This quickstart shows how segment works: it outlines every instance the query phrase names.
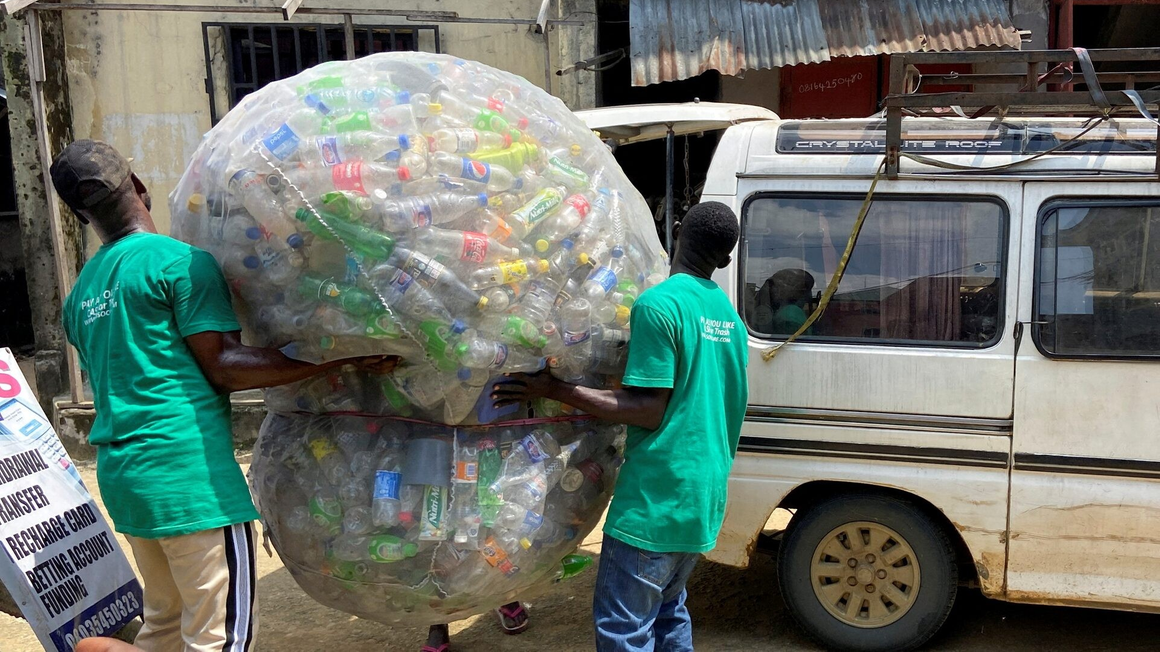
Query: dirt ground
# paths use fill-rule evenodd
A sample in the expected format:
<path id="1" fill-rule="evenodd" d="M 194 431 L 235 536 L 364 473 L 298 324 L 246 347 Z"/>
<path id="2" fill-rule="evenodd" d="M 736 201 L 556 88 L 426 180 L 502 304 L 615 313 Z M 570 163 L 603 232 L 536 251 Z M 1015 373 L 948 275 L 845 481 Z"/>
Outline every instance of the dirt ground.
<path id="1" fill-rule="evenodd" d="M 1093 610 L 1004 604 L 983 598 L 976 592 L 964 590 L 948 623 L 927 649 L 972 651 L 1021 650 L 1156 650 L 1155 631 L 1160 625 L 1160 616 Z M 696 648 L 701 652 L 764 650 L 819 650 L 795 627 L 779 595 L 773 558 L 759 554 L 749 569 L 738 569 L 701 561 L 690 580 L 688 605 L 693 616 Z M 300 590 L 279 561 L 259 550 L 258 570 L 261 619 L 256 649 L 283 652 L 369 652 L 418 650 L 425 638 L 426 628 L 394 628 L 358 619 L 319 605 Z M 492 616 L 477 617 L 451 624 L 452 648 L 455 652 L 526 651 L 591 651 L 591 598 L 595 581 L 595 566 L 574 579 L 554 586 L 549 592 L 530 601 L 531 625 L 526 633 L 517 637 L 503 636 Z M 0 613 L 0 652 L 33 652 L 41 649 L 25 622 Z M 588 536 L 581 550 L 599 556 L 599 531 Z M 86 464 L 81 470 L 87 486 L 96 487 L 95 468 Z"/>

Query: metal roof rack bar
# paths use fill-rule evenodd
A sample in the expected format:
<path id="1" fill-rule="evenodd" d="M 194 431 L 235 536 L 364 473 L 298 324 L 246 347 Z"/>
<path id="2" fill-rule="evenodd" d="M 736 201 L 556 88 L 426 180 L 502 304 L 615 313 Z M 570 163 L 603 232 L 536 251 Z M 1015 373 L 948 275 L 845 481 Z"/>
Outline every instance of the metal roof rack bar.
<path id="1" fill-rule="evenodd" d="M 1136 65 L 1160 61 L 1160 48 L 1129 48 L 1084 50 L 1076 48 L 1067 50 L 938 52 L 895 53 L 890 59 L 889 93 L 882 103 L 886 110 L 886 172 L 889 179 L 897 179 L 902 155 L 902 115 L 946 117 L 948 109 L 973 117 L 1010 114 L 1051 116 L 1062 115 L 1106 118 L 1118 113 L 1139 112 L 1134 98 L 1139 97 L 1145 107 L 1160 108 L 1160 71 L 1094 70 L 1094 63 Z M 975 64 L 1025 66 L 1025 72 L 977 74 L 939 73 L 923 76 L 916 67 L 925 64 Z M 923 81 L 968 87 L 963 91 L 922 93 Z M 1104 85 L 1121 86 L 1123 90 L 1108 90 Z M 1086 90 L 1072 90 L 1073 85 L 1086 85 Z M 982 84 L 988 87 L 985 91 L 975 91 Z M 1082 76 L 1072 63 L 1084 69 Z M 1160 177 L 1160 161 L 1158 157 L 1157 173 Z"/>

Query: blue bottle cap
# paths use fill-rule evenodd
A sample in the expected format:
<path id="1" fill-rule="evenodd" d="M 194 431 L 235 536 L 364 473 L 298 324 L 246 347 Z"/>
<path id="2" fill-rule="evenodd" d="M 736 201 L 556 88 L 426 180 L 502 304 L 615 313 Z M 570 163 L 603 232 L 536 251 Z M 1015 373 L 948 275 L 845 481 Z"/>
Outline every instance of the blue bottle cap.
<path id="1" fill-rule="evenodd" d="M 460 334 L 464 332 L 467 327 L 465 323 L 461 320 L 455 319 L 451 326 L 451 332 L 454 334 Z"/>
<path id="2" fill-rule="evenodd" d="M 243 265 L 248 269 L 254 270 L 259 268 L 261 265 L 260 259 L 256 256 L 250 255 L 252 256 L 246 256 L 243 260 Z"/>
<path id="3" fill-rule="evenodd" d="M 466 381 L 470 379 L 472 374 L 471 370 L 465 367 L 460 367 L 457 372 L 457 378 L 462 381 Z"/>
<path id="4" fill-rule="evenodd" d="M 517 177 L 512 187 L 512 190 L 518 191 L 523 189 L 524 185 L 524 179 L 521 177 Z"/>
<path id="5" fill-rule="evenodd" d="M 559 243 L 563 248 L 570 251 L 574 248 L 574 242 L 569 238 L 565 238 Z"/>
<path id="6" fill-rule="evenodd" d="M 304 244 L 304 240 L 300 234 L 294 233 L 287 237 L 287 243 L 291 248 L 296 249 L 301 248 Z"/>
<path id="7" fill-rule="evenodd" d="M 398 143 L 401 150 L 409 150 L 411 146 L 411 142 L 409 137 L 405 134 L 401 134 L 403 135 L 398 136 Z"/>
<path id="8" fill-rule="evenodd" d="M 401 154 L 400 150 L 392 150 L 385 155 L 384 154 L 383 161 L 390 163 L 397 163 L 401 158 Z"/>
<path id="9" fill-rule="evenodd" d="M 427 66 L 428 71 L 433 74 L 437 74 L 441 72 L 441 68 L 438 64 L 434 63 L 428 63 Z"/>
<path id="10" fill-rule="evenodd" d="M 262 237 L 261 228 L 254 226 L 256 227 L 250 227 L 245 230 L 245 235 L 247 239 L 257 241 Z"/>
<path id="11" fill-rule="evenodd" d="M 624 250 L 620 246 L 616 246 L 611 250 L 611 254 L 613 258 L 621 258 L 624 254 Z"/>
<path id="12" fill-rule="evenodd" d="M 410 103 L 411 99 L 411 95 L 409 91 L 403 91 L 397 92 L 396 99 L 396 104 L 405 104 Z"/>
<path id="13" fill-rule="evenodd" d="M 464 66 L 466 63 L 466 61 L 462 59 L 455 59 L 453 63 L 458 66 Z"/>
<path id="14" fill-rule="evenodd" d="M 477 196 L 477 201 L 481 207 L 488 205 L 488 196 L 484 193 L 479 193 Z"/>

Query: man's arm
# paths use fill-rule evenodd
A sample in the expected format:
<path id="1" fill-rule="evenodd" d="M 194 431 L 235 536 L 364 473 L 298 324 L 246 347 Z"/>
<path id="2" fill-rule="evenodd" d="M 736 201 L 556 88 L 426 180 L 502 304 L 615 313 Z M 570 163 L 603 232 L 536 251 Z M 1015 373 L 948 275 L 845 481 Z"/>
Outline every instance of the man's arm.
<path id="1" fill-rule="evenodd" d="M 494 385 L 492 395 L 496 408 L 540 397 L 544 397 L 579 409 L 600 419 L 655 430 L 661 425 L 672 393 L 672 388 L 654 388 L 626 387 L 612 390 L 591 388 L 560 381 L 544 371 L 534 375 L 522 374 L 506 374 L 513 381 Z"/>
<path id="2" fill-rule="evenodd" d="M 258 388 L 271 387 L 299 381 L 344 364 L 354 364 L 373 373 L 388 374 L 399 362 L 398 356 L 371 356 L 314 364 L 291 359 L 277 349 L 253 347 L 242 345 L 239 331 L 223 332 L 215 331 L 204 331 L 184 338 L 203 373 L 214 387 L 223 393 Z"/>

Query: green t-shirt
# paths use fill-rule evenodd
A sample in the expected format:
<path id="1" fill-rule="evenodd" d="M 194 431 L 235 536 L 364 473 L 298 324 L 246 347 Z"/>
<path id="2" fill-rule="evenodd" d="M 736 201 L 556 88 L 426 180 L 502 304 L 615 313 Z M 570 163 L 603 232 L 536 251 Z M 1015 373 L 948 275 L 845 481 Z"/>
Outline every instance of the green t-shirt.
<path id="1" fill-rule="evenodd" d="M 199 332 L 241 330 L 232 309 L 228 287 L 214 259 L 204 251 L 162 235 L 139 232 L 105 245 L 86 263 L 64 305 L 63 321 L 68 340 L 77 348 L 93 389 L 96 417 L 88 440 L 98 449 L 98 484 L 106 507 L 117 531 L 146 539 L 177 536 L 258 518 L 242 472 L 234 457 L 229 397 L 214 391 L 183 339 Z"/>
<path id="2" fill-rule="evenodd" d="M 607 534 L 632 546 L 655 552 L 705 552 L 714 548 L 725 511 L 728 478 L 736 451 L 747 404 L 747 333 L 726 294 L 713 281 L 680 273 L 642 294 L 632 308 L 627 367 L 623 385 L 673 389 L 661 426 L 654 431 L 630 425 L 623 463 L 604 529 Z"/>

